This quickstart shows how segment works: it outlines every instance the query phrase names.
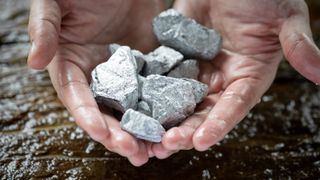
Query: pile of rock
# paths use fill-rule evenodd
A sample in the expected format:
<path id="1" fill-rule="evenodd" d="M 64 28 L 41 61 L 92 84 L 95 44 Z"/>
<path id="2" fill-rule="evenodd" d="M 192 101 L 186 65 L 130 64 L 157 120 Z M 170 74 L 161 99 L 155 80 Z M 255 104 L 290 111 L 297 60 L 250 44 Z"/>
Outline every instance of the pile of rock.
<path id="1" fill-rule="evenodd" d="M 94 96 L 99 105 L 106 106 L 120 111 L 124 113 L 120 123 L 122 128 L 136 137 L 142 139 L 153 142 L 160 142 L 165 130 L 177 125 L 193 113 L 197 103 L 200 103 L 207 94 L 207 85 L 197 81 L 199 69 L 197 60 L 189 58 L 196 58 L 208 60 L 213 59 L 220 50 L 221 38 L 219 34 L 215 31 L 202 26 L 198 24 L 194 21 L 181 15 L 177 11 L 170 9 L 162 13 L 154 19 L 153 24 L 154 32 L 162 46 L 148 54 L 143 54 L 137 50 L 133 50 L 126 46 L 122 46 L 115 44 L 110 45 L 110 50 L 112 54 L 109 60 L 97 66 L 92 72 L 92 77 L 91 88 Z"/>

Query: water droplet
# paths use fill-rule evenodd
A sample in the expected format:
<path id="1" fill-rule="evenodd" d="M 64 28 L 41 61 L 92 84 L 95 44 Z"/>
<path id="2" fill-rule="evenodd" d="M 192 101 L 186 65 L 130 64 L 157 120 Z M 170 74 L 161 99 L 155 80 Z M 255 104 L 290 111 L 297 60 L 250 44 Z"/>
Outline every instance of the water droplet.
<path id="1" fill-rule="evenodd" d="M 260 97 L 257 101 L 257 105 L 258 104 L 261 102 L 261 98 Z"/>

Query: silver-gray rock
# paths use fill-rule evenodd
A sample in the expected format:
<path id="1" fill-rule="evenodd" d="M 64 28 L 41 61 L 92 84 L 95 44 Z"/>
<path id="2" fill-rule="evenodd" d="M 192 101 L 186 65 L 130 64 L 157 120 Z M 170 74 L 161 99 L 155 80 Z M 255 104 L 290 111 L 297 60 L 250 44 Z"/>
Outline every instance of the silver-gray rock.
<path id="1" fill-rule="evenodd" d="M 129 108 L 136 109 L 138 101 L 138 84 L 136 67 L 134 63 L 135 61 L 134 57 L 131 52 L 130 47 L 122 46 L 113 54 L 107 62 L 98 65 L 92 72 L 92 81 L 90 86 L 94 96 L 99 104 L 113 108 L 118 110 L 124 112 Z"/>
<path id="2" fill-rule="evenodd" d="M 187 60 L 186 60 L 179 64 L 172 70 L 168 73 L 169 78 L 170 77 L 181 78 L 186 78 L 193 79 L 197 80 L 198 79 L 199 71 L 199 66 L 197 60 L 191 59 Z"/>
<path id="3" fill-rule="evenodd" d="M 144 81 L 145 83 L 146 77 L 139 75 L 137 76 L 138 80 L 138 87 L 139 95 L 139 99 L 141 99 L 142 93 L 142 88 Z"/>
<path id="4" fill-rule="evenodd" d="M 144 54 L 139 51 L 139 50 L 132 49 L 131 51 L 133 56 L 135 57 L 135 61 L 137 69 L 138 74 L 142 69 L 144 65 L 145 61 Z M 111 54 L 114 54 L 115 53 L 117 49 L 121 47 L 122 46 L 116 43 L 113 43 L 109 45 L 109 50 Z"/>
<path id="5" fill-rule="evenodd" d="M 140 112 L 135 111 L 131 109 L 128 109 L 124 114 L 120 123 L 121 127 L 121 128 L 130 133 L 136 137 L 140 139 L 143 139 L 152 142 L 161 142 L 162 135 L 165 133 L 165 130 L 158 121 Z"/>
<path id="6" fill-rule="evenodd" d="M 117 49 L 121 47 L 122 46 L 116 43 L 113 43 L 109 45 L 109 50 L 111 54 L 111 55 L 115 53 Z"/>
<path id="7" fill-rule="evenodd" d="M 151 74 L 163 74 L 171 70 L 176 64 L 180 63 L 183 59 L 183 55 L 179 52 L 171 48 L 164 46 L 160 46 L 159 48 L 145 56 L 145 65 L 143 69 L 143 75 L 147 76 Z"/>
<path id="8" fill-rule="evenodd" d="M 148 116 L 152 117 L 152 112 L 150 107 L 147 102 L 143 101 L 139 101 L 138 104 L 137 111 L 142 113 Z"/>
<path id="9" fill-rule="evenodd" d="M 171 47 L 179 51 L 187 57 L 192 58 L 198 58 L 207 60 L 211 60 L 217 55 L 221 48 L 222 39 L 220 35 L 216 30 L 210 29 L 199 24 L 195 21 L 182 15 L 174 9 L 169 9 L 159 14 L 153 21 L 153 29 L 154 33 L 161 44 L 167 46 Z"/>
<path id="10" fill-rule="evenodd" d="M 193 93 L 195 98 L 196 103 L 199 103 L 207 96 L 208 92 L 208 85 L 196 80 L 192 79 L 183 78 L 183 80 L 188 81 L 190 83 L 191 83 L 193 89 Z"/>
<path id="11" fill-rule="evenodd" d="M 174 126 L 179 123 L 191 114 L 193 113 L 196 106 L 195 98 L 193 92 L 193 88 L 191 84 L 187 81 L 180 79 L 158 75 L 149 75 L 143 85 L 142 90 L 142 100 L 147 102 L 151 106 L 153 118 L 157 120 L 166 128 L 170 128 Z"/>
<path id="12" fill-rule="evenodd" d="M 140 73 L 144 66 L 145 62 L 145 55 L 139 51 L 134 49 L 133 48 L 132 53 L 135 58 L 135 60 L 137 68 L 137 72 Z"/>

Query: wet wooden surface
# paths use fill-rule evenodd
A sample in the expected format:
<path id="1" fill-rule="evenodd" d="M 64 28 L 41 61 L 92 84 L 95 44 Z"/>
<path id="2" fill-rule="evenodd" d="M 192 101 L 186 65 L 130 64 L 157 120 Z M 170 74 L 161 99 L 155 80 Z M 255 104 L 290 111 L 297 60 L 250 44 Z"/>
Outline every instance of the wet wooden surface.
<path id="1" fill-rule="evenodd" d="M 274 84 L 262 99 L 261 103 L 257 105 L 247 117 L 228 135 L 224 141 L 205 152 L 187 151 L 180 152 L 165 160 L 153 159 L 145 165 L 139 168 L 133 167 L 126 159 L 108 151 L 101 145 L 93 141 L 79 128 L 75 124 L 73 119 L 59 101 L 52 86 L 47 72 L 30 70 L 26 65 L 26 59 L 29 47 L 28 38 L 26 29 L 28 13 L 28 0 L 0 0 L 0 175 L 1 179 L 67 179 L 162 179 L 166 178 L 175 179 L 242 179 L 249 178 L 264 179 L 268 178 L 283 179 L 311 179 L 320 178 L 320 110 L 320 88 L 302 78 L 285 63 L 282 64 Z M 309 1 L 312 18 L 312 25 L 316 40 L 320 40 L 320 14 L 316 14 L 320 7 L 319 0 Z"/>

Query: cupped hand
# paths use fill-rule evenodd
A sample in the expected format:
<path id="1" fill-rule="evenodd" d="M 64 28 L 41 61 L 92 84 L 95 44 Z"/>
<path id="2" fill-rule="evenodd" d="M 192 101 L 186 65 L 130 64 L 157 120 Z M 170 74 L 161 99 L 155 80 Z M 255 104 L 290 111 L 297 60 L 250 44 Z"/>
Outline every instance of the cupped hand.
<path id="1" fill-rule="evenodd" d="M 157 158 L 165 158 L 176 151 L 194 148 L 200 151 L 204 151 L 219 141 L 238 123 L 247 115 L 251 108 L 255 106 L 274 80 L 276 72 L 283 55 L 295 69 L 308 79 L 317 84 L 320 84 L 320 51 L 313 42 L 309 22 L 307 5 L 302 0 L 246 0 L 242 1 L 232 0 L 177 0 L 174 7 L 183 14 L 193 18 L 202 24 L 219 31 L 223 38 L 222 52 L 211 62 L 201 62 L 200 80 L 209 85 L 209 94 L 194 115 L 190 117 L 178 127 L 170 129 L 164 136 L 161 144 L 153 145 L 152 150 Z"/>
<path id="2" fill-rule="evenodd" d="M 104 114 L 101 113 L 89 88 L 90 74 L 93 68 L 98 64 L 106 60 L 109 55 L 107 49 L 107 44 L 113 42 L 124 44 L 143 51 L 148 51 L 154 49 L 157 44 L 152 32 L 151 23 L 153 17 L 163 10 L 163 4 L 161 0 L 131 0 L 127 1 L 111 0 L 32 0 L 31 7 L 29 25 L 29 33 L 31 38 L 32 44 L 28 59 L 29 66 L 36 69 L 40 69 L 44 68 L 48 65 L 50 77 L 60 99 L 75 119 L 76 123 L 86 131 L 92 138 L 101 143 L 109 150 L 117 153 L 128 158 L 134 165 L 141 165 L 145 163 L 152 154 L 150 148 L 150 144 L 139 141 L 127 133 L 121 130 L 118 120 L 112 116 L 111 112 Z"/>

